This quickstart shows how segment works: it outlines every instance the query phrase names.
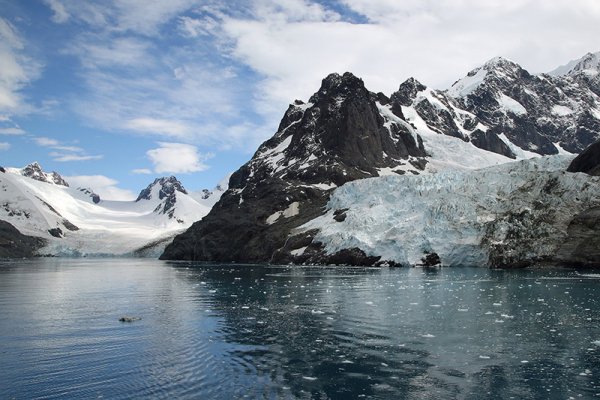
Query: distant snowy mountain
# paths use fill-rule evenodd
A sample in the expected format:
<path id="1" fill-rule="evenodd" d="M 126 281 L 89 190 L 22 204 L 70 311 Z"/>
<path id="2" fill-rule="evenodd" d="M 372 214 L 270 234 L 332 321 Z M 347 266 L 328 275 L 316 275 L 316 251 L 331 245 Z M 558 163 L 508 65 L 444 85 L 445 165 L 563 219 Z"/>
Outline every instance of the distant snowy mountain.
<path id="1" fill-rule="evenodd" d="M 14 173 L 42 182 L 50 183 L 51 184 L 69 187 L 68 183 L 64 179 L 61 175 L 54 171 L 50 173 L 44 172 L 38 162 L 34 162 L 21 169 L 15 168 L 7 168 L 8 172 Z"/>
<path id="2" fill-rule="evenodd" d="M 548 73 L 548 75 L 557 77 L 562 76 L 571 76 L 583 73 L 592 76 L 596 76 L 600 71 L 600 52 L 595 53 L 587 53 L 584 57 L 570 62 Z"/>
<path id="3" fill-rule="evenodd" d="M 212 190 L 204 189 L 198 192 L 193 192 L 187 193 L 200 204 L 205 206 L 211 208 L 218 202 L 221 197 L 227 190 L 229 181 L 231 174 L 229 174 L 219 182 Z"/>
<path id="4" fill-rule="evenodd" d="M 62 255 L 133 255 L 141 248 L 144 255 L 158 255 L 172 237 L 206 215 L 211 208 L 194 200 L 175 177 L 157 179 L 142 192 L 136 201 L 104 201 L 90 188 L 70 188 L 67 182 L 55 172 L 48 174 L 35 162 L 22 169 L 6 168 L 4 173 L 0 173 L 0 218 L 17 228 L 22 234 L 45 239 L 46 245 L 38 251 L 39 254 Z"/>
<path id="5" fill-rule="evenodd" d="M 472 260 L 492 265 L 516 265 L 544 259 L 549 244 L 536 255 L 500 245 L 500 241 L 518 243 L 510 238 L 513 227 L 521 235 L 518 225 L 528 206 L 562 215 L 552 229 L 570 229 L 575 220 L 584 225 L 600 202 L 594 188 L 596 178 L 567 173 L 563 155 L 577 154 L 600 138 L 600 87 L 598 76 L 589 72 L 596 64 L 587 56 L 561 76 L 532 75 L 514 62 L 498 57 L 473 70 L 447 90 L 434 90 L 411 78 L 401 84 L 398 91 L 389 96 L 368 91 L 361 80 L 350 73 L 329 75 L 307 103 L 297 100 L 286 111 L 274 136 L 261 145 L 251 160 L 231 176 L 230 187 L 203 220 L 196 223 L 167 246 L 161 258 L 210 261 L 374 264 L 378 262 L 414 263 L 428 251 L 443 263 L 454 264 L 457 259 L 449 257 L 445 247 L 439 251 L 422 243 L 439 241 L 434 231 L 435 218 L 421 218 L 411 230 L 411 215 L 394 212 L 411 206 L 428 216 L 443 205 L 462 201 L 475 222 L 460 223 L 461 214 L 442 213 L 448 230 L 457 229 L 457 235 L 472 245 L 484 229 L 498 229 L 490 238 L 496 245 L 477 243 L 479 255 Z M 339 207 L 332 204 L 347 188 L 356 188 L 360 208 L 353 208 L 350 201 Z M 386 254 L 373 250 L 386 241 L 397 248 L 418 249 L 414 252 Z M 564 161 L 513 162 L 543 155 L 552 155 Z M 567 197 L 579 199 L 578 189 L 590 191 L 578 205 L 568 205 Z M 566 236 L 554 235 L 547 242 L 566 240 Z M 517 186 L 532 193 L 518 197 Z M 588 238 L 590 234 L 574 228 L 579 236 Z M 386 223 L 387 217 L 398 226 L 398 230 Z M 481 198 L 476 194 L 479 190 L 488 194 Z M 350 218 L 355 212 L 364 218 Z M 528 173 L 528 169 L 538 170 L 539 174 Z M 532 238 L 523 248 L 536 242 Z M 522 183 L 532 179 L 532 186 Z M 507 162 L 514 166 L 499 167 Z M 381 235 L 375 234 L 381 225 Z"/>

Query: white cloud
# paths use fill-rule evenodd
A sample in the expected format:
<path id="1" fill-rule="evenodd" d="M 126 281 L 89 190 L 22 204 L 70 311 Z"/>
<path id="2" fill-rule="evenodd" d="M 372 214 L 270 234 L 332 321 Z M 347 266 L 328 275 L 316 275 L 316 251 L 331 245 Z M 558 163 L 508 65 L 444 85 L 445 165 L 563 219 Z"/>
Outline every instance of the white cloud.
<path id="1" fill-rule="evenodd" d="M 149 150 L 146 154 L 150 160 L 154 165 L 154 171 L 157 173 L 187 173 L 203 171 L 209 168 L 204 162 L 213 157 L 213 154 L 200 154 L 195 146 L 187 144 L 175 143 L 159 142 L 159 148 Z"/>
<path id="2" fill-rule="evenodd" d="M 49 156 L 53 158 L 53 161 L 60 162 L 83 161 L 99 160 L 103 158 L 103 155 L 90 155 L 74 154 L 55 152 L 49 152 Z"/>
<path id="3" fill-rule="evenodd" d="M 179 26 L 180 30 L 184 36 L 190 38 L 194 38 L 200 36 L 208 36 L 216 32 L 219 26 L 219 22 L 214 18 L 210 16 L 206 16 L 200 19 L 190 17 L 186 16 L 181 16 L 183 17 L 179 17 Z"/>
<path id="4" fill-rule="evenodd" d="M 43 147 L 51 147 L 58 146 L 59 144 L 58 140 L 45 137 L 36 137 L 33 139 L 36 144 Z"/>
<path id="5" fill-rule="evenodd" d="M 337 12 L 330 10 L 315 2 L 307 0 L 258 0 L 253 3 L 253 13 L 255 18 L 272 23 L 278 24 L 302 21 L 306 22 L 334 21 L 340 20 L 341 16 Z"/>
<path id="6" fill-rule="evenodd" d="M 131 173 L 136 174 L 143 174 L 145 175 L 152 174 L 152 171 L 149 169 L 145 168 L 141 168 L 139 169 L 133 169 L 131 172 Z"/>
<path id="7" fill-rule="evenodd" d="M 30 108 L 24 100 L 21 91 L 29 82 L 38 76 L 41 68 L 39 64 L 25 55 L 24 51 L 25 45 L 16 28 L 4 18 L 0 17 L 0 112 L 10 115 L 27 112 Z"/>
<path id="8" fill-rule="evenodd" d="M 65 13 L 96 28 L 103 28 L 118 32 L 130 32 L 150 36 L 154 36 L 158 34 L 161 27 L 175 17 L 204 1 L 194 0 L 109 0 L 99 3 L 77 0 L 63 0 L 62 3 Z M 53 6 L 53 11 L 57 13 Z"/>
<path id="9" fill-rule="evenodd" d="M 143 68 L 149 61 L 148 49 L 152 45 L 146 40 L 130 37 L 121 37 L 106 39 L 108 38 L 101 35 L 82 35 L 78 40 L 66 53 L 78 55 L 82 63 L 86 68 L 111 67 L 132 67 Z"/>
<path id="10" fill-rule="evenodd" d="M 0 151 L 4 151 L 10 149 L 11 146 L 10 143 L 4 142 L 0 142 Z"/>
<path id="11" fill-rule="evenodd" d="M 96 193 L 104 200 L 119 200 L 128 201 L 135 200 L 137 196 L 136 194 L 129 190 L 123 189 L 118 187 L 118 181 L 102 175 L 83 175 L 81 176 L 64 176 L 65 180 L 73 187 L 91 188 Z"/>
<path id="12" fill-rule="evenodd" d="M 123 127 L 126 129 L 132 130 L 144 134 L 152 134 L 176 137 L 186 137 L 190 131 L 190 128 L 180 121 L 162 119 L 152 118 L 135 118 L 128 121 L 126 121 Z"/>
<path id="13" fill-rule="evenodd" d="M 363 78 L 371 90 L 391 93 L 407 78 L 412 76 L 433 87 L 444 88 L 490 58 L 501 55 L 515 60 L 533 72 L 550 70 L 567 60 L 580 57 L 588 51 L 597 51 L 597 38 L 600 34 L 600 2 L 587 0 L 575 0 L 571 2 L 532 0 L 518 0 L 507 2 L 503 0 L 478 1 L 472 0 L 343 0 L 344 5 L 367 20 L 363 23 L 342 22 L 324 13 L 308 13 L 315 2 L 296 2 L 298 12 L 286 7 L 264 6 L 261 1 L 254 4 L 254 18 L 223 17 L 223 36 L 233 41 L 232 56 L 266 77 L 260 85 L 263 111 L 298 97 L 305 99 L 317 89 L 318 83 L 327 73 L 350 71 Z"/>
<path id="14" fill-rule="evenodd" d="M 59 0 L 44 0 L 44 3 L 54 12 L 51 18 L 53 22 L 60 24 L 68 21 L 70 16 L 65 7 Z"/>
<path id="15" fill-rule="evenodd" d="M 85 150 L 80 147 L 61 144 L 61 142 L 55 139 L 46 137 L 34 137 L 33 140 L 38 146 L 45 147 L 59 151 L 53 151 L 49 153 L 49 156 L 53 158 L 54 161 L 59 162 L 83 161 L 98 160 L 103 159 L 103 155 L 90 155 L 86 154 Z"/>
<path id="16" fill-rule="evenodd" d="M 20 128 L 16 127 L 6 127 L 4 128 L 0 128 L 0 135 L 11 135 L 13 136 L 24 135 L 26 132 Z"/>

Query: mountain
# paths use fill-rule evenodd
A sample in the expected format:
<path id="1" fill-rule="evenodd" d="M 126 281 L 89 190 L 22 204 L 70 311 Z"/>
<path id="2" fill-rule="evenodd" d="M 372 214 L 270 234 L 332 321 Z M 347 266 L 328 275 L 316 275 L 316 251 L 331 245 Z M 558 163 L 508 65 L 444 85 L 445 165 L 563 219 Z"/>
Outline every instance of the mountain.
<path id="1" fill-rule="evenodd" d="M 41 239 L 44 243 L 36 253 L 46 255 L 136 255 L 157 256 L 176 233 L 181 232 L 208 213 L 210 207 L 202 204 L 191 197 L 175 177 L 159 178 L 142 191 L 136 201 L 112 201 L 104 200 L 90 188 L 72 188 L 57 172 L 45 173 L 37 162 L 22 168 L 4 168 L 0 172 L 0 219 L 13 226 L 20 234 Z M 15 233 L 7 226 L 7 241 Z"/>
<path id="2" fill-rule="evenodd" d="M 433 222 L 426 218 L 418 222 L 395 212 L 413 204 L 434 210 L 470 191 L 474 199 L 463 198 L 470 210 L 484 210 L 489 198 L 477 196 L 479 185 L 502 185 L 488 195 L 505 200 L 506 208 L 489 208 L 476 227 L 450 223 L 450 228 L 472 230 L 470 251 L 478 251 L 479 259 L 494 267 L 545 260 L 547 247 L 539 254 L 517 252 L 511 259 L 512 246 L 491 246 L 509 238 L 513 226 L 518 224 L 528 206 L 545 210 L 559 205 L 561 218 L 552 229 L 568 230 L 569 223 L 598 205 L 592 190 L 584 202 L 572 206 L 561 197 L 554 200 L 554 187 L 566 196 L 577 198 L 577 189 L 598 184 L 588 175 L 576 179 L 588 182 L 577 187 L 566 170 L 570 154 L 580 152 L 600 137 L 600 103 L 597 78 L 586 69 L 559 76 L 531 74 L 512 61 L 497 57 L 472 71 L 447 90 L 432 90 L 413 78 L 407 79 L 392 96 L 367 91 L 362 80 L 349 73 L 330 75 L 323 80 L 320 88 L 306 103 L 296 100 L 286 111 L 274 136 L 262 144 L 252 158 L 230 177 L 229 188 L 204 219 L 194 224 L 165 248 L 161 258 L 225 262 L 269 262 L 280 263 L 413 264 L 433 253 L 443 263 L 449 263 L 448 254 L 421 243 L 410 257 L 400 251 L 382 254 L 367 243 L 381 241 L 394 243 L 427 241 L 429 232 L 412 223 L 428 225 Z M 365 199 L 361 209 L 353 209 L 350 201 L 339 207 L 332 202 L 348 188 L 356 188 Z M 496 165 L 552 154 L 563 161 L 533 162 L 505 168 Z M 404 221 L 409 230 L 400 235 L 382 221 L 392 216 Z M 509 201 L 513 196 L 528 188 L 533 195 Z M 529 173 L 532 169 L 544 177 L 553 173 L 559 183 Z M 556 233 L 548 242 L 557 243 L 567 238 Z M 345 228 L 337 235 L 327 235 L 327 229 Z M 508 176 L 505 181 L 497 182 L 492 179 L 497 174 Z M 348 219 L 352 212 L 360 213 L 365 219 Z M 443 183 L 456 173 L 454 186 Z M 532 188 L 518 182 L 535 181 Z M 530 248 L 535 241 L 531 239 L 523 248 Z M 381 226 L 381 237 L 372 234 Z M 494 235 L 479 235 L 489 229 Z"/>
<path id="3" fill-rule="evenodd" d="M 596 76 L 600 70 L 600 52 L 595 53 L 588 53 L 580 59 L 570 61 L 570 62 L 548 73 L 548 75 L 557 77 L 562 76 L 574 76 L 583 73 L 592 76 Z"/>
<path id="4" fill-rule="evenodd" d="M 454 83 L 450 89 L 443 91 L 430 90 L 413 79 L 406 81 L 392 97 L 409 109 L 405 114 L 410 121 L 437 132 L 471 141 L 475 146 L 513 158 L 519 153 L 533 155 L 547 155 L 567 152 L 577 154 L 599 138 L 600 124 L 600 76 L 590 74 L 591 69 L 597 71 L 599 65 L 587 62 L 585 57 L 575 66 L 586 65 L 589 69 L 574 69 L 565 75 L 556 76 L 531 74 L 512 61 L 498 57 L 471 71 L 463 78 Z"/>
<path id="5" fill-rule="evenodd" d="M 62 186 L 69 187 L 68 183 L 64 179 L 61 175 L 54 171 L 50 173 L 44 172 L 38 162 L 34 162 L 20 169 L 14 168 L 8 168 L 9 172 L 12 172 L 38 181 Z"/>
<path id="6" fill-rule="evenodd" d="M 290 230 L 318 215 L 328 199 L 330 190 L 354 179 L 377 176 L 381 173 L 418 173 L 424 169 L 426 155 L 421 139 L 410 125 L 393 111 L 388 98 L 368 92 L 362 81 L 350 73 L 342 75 L 332 74 L 323 80 L 320 90 L 311 97 L 308 103 L 297 101 L 289 106 L 274 137 L 262 144 L 252 159 L 231 176 L 228 190 L 201 224 L 197 224 L 185 235 L 179 236 L 177 245 L 169 247 L 164 257 L 185 258 L 218 261 L 265 261 L 265 254 L 273 255 L 275 251 L 283 246 Z"/>

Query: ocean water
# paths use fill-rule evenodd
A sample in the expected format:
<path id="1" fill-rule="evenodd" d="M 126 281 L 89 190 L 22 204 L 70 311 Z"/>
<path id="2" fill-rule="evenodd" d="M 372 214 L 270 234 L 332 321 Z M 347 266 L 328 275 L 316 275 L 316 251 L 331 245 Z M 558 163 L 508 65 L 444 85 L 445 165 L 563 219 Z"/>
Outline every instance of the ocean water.
<path id="1" fill-rule="evenodd" d="M 537 399 L 600 399 L 600 274 L 560 270 L 495 271 L 475 268 L 433 269 L 391 269 L 192 264 L 133 259 L 40 259 L 0 262 L 0 399 L 150 399 Z M 141 318 L 132 322 L 119 322 L 121 316 Z"/>

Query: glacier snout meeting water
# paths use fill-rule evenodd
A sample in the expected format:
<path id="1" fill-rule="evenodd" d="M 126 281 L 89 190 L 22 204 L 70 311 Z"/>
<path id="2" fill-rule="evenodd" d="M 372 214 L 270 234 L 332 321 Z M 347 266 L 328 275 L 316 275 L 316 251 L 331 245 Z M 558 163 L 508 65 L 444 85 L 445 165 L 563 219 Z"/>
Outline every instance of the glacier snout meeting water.
<path id="1" fill-rule="evenodd" d="M 321 243 L 329 255 L 346 249 L 358 248 L 368 256 L 405 265 L 418 265 L 426 254 L 435 253 L 439 255 L 442 264 L 447 266 L 484 265 L 495 267 L 526 265 L 544 262 L 560 263 L 562 258 L 571 259 L 560 247 L 569 242 L 568 227 L 576 215 L 600 204 L 600 178 L 565 172 L 571 156 L 549 156 L 471 171 L 447 171 L 436 174 L 413 176 L 388 176 L 351 182 L 334 191 L 327 206 L 327 213 L 301 226 L 295 233 L 318 230 L 313 242 Z M 335 218 L 340 209 L 344 211 L 345 219 Z"/>

